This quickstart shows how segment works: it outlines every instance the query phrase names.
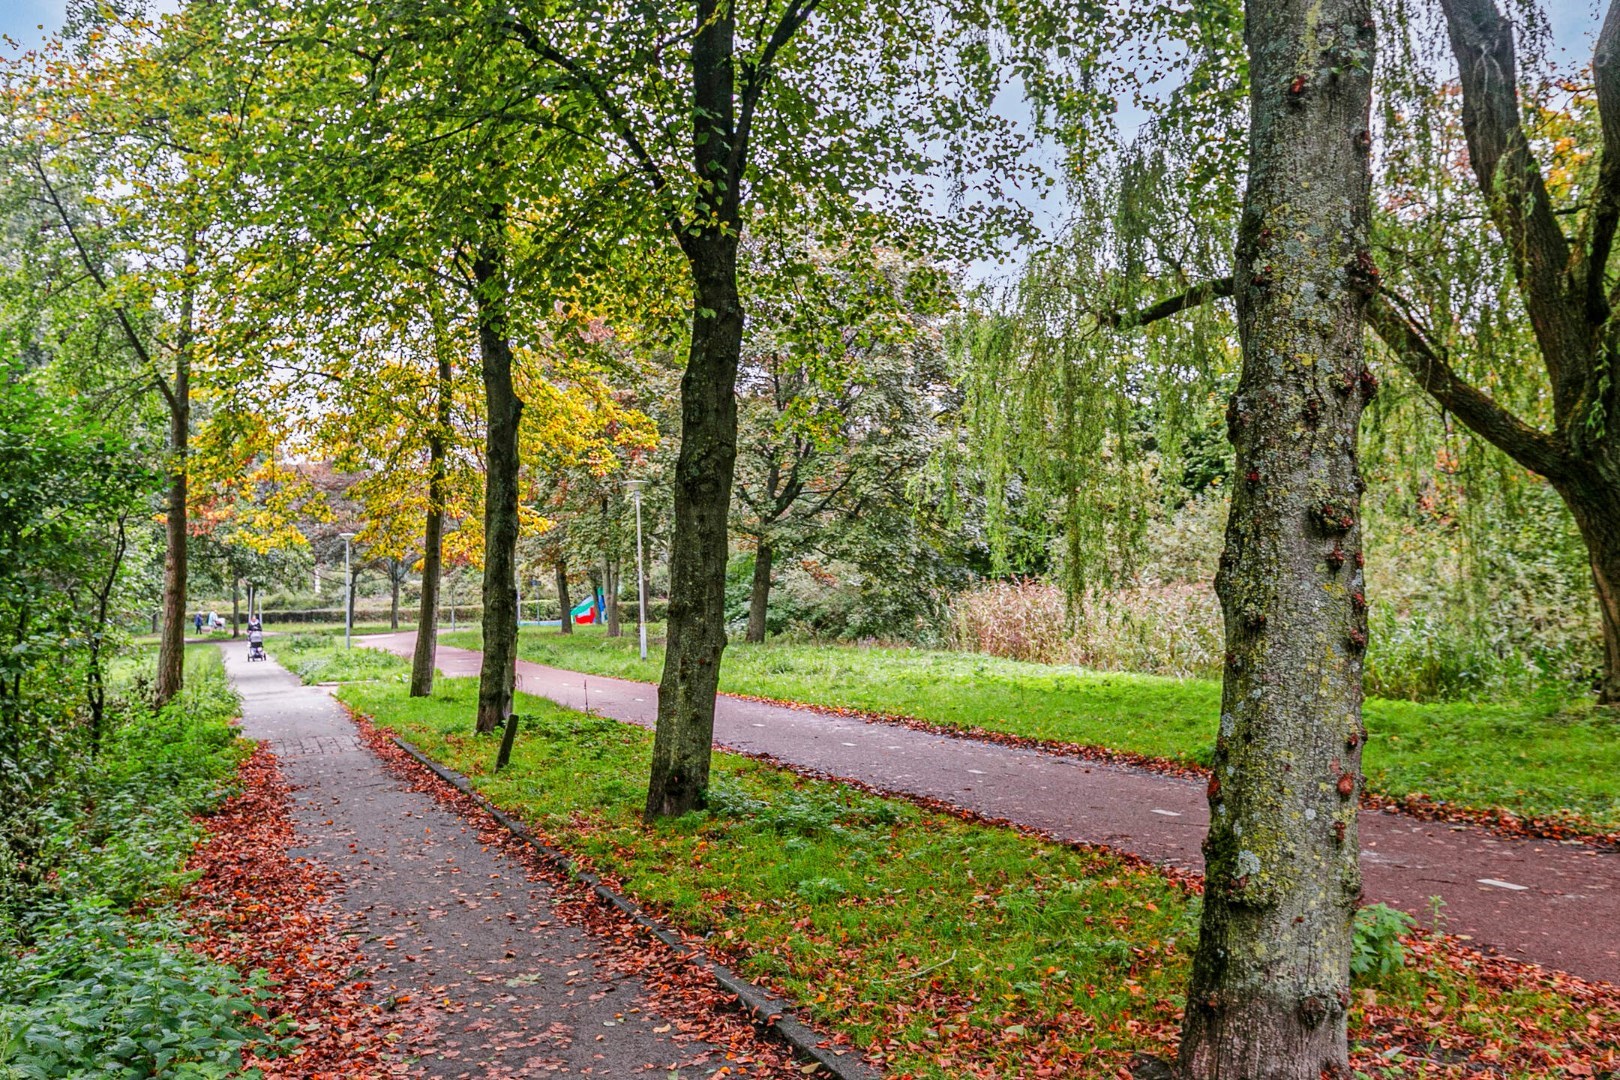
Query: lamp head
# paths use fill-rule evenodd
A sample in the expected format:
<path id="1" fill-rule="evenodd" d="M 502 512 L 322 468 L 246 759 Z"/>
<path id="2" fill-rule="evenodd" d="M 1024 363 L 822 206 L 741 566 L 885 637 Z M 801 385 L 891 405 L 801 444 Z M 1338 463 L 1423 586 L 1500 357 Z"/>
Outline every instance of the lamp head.
<path id="1" fill-rule="evenodd" d="M 354 532 L 345 532 L 339 534 L 342 539 L 349 542 L 358 534 Z"/>

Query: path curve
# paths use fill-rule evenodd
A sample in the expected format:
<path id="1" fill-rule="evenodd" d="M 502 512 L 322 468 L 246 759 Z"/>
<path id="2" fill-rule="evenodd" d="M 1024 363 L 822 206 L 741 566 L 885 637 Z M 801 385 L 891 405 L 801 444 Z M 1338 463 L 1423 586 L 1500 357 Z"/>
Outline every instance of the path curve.
<path id="1" fill-rule="evenodd" d="M 343 879 L 339 902 L 358 918 L 367 958 L 379 965 L 375 978 L 378 999 L 432 1001 L 431 1024 L 408 1049 L 426 1075 L 437 1077 L 589 1076 L 606 1078 L 709 1077 L 727 1069 L 726 1053 L 699 1041 L 671 1038 L 673 1024 L 644 1005 L 641 981 L 612 972 L 595 959 L 603 947 L 586 932 L 561 920 L 551 905 L 549 885 L 531 878 L 523 865 L 481 842 L 476 827 L 391 773 L 362 742 L 348 717 L 326 688 L 304 686 L 275 661 L 247 662 L 245 643 L 222 645 L 226 670 L 242 698 L 242 733 L 268 743 L 294 790 L 293 819 L 303 846 L 293 854 L 311 857 Z"/>
<path id="2" fill-rule="evenodd" d="M 1045 830 L 1066 840 L 1105 845 L 1170 866 L 1199 871 L 1208 810 L 1202 783 L 1131 768 L 867 721 L 813 709 L 793 708 L 722 695 L 716 709 L 715 742 L 730 749 L 770 755 L 784 763 L 862 782 L 893 792 L 943 800 L 973 812 Z M 1503 838 L 1475 826 L 1422 821 L 1405 815 L 1363 810 L 1360 820 L 1364 889 L 1368 902 L 1386 902 L 1430 922 L 1431 897 L 1443 899 L 1444 928 L 1481 948 L 1588 979 L 1620 984 L 1620 853 L 1604 852 L 1582 842 Z M 651 728 L 656 718 L 656 685 L 518 662 L 519 689 L 568 706 Z M 479 652 L 440 645 L 437 665 L 447 676 L 478 676 Z M 414 631 L 361 638 L 362 643 L 409 658 L 414 648 Z"/>

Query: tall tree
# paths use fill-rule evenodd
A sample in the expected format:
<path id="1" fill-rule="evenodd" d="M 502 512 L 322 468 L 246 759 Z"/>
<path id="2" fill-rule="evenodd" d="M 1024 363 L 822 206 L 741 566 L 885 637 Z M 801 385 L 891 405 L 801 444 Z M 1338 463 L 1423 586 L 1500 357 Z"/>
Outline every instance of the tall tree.
<path id="1" fill-rule="evenodd" d="M 737 438 L 735 391 L 745 310 L 739 283 L 739 244 L 745 232 L 783 227 L 797 209 L 812 205 L 820 234 L 868 244 L 901 221 L 912 243 L 932 224 L 922 178 L 939 172 L 939 154 L 956 193 L 1028 169 L 1019 159 L 1023 141 L 993 116 L 992 105 L 1005 70 L 982 29 L 1012 9 L 939 12 L 920 18 L 913 5 L 880 2 L 826 6 L 818 0 L 763 0 L 751 5 L 695 0 L 630 19 L 603 19 L 593 5 L 542 12 L 518 8 L 505 29 L 592 109 L 591 124 L 607 131 L 684 260 L 691 307 L 675 473 L 667 642 L 645 815 L 650 819 L 678 815 L 702 805 L 709 774 L 715 698 L 723 649 L 727 531 Z M 1075 38 L 1065 13 L 1042 9 L 1017 39 L 1064 37 L 1064 47 L 1089 56 L 1096 44 Z M 984 210 L 977 222 L 988 233 L 1018 214 L 992 198 L 964 203 Z M 882 187 L 885 214 L 871 214 L 856 193 Z M 1007 58 L 1005 74 L 1033 72 L 1025 52 Z M 888 184 L 897 173 L 913 181 Z"/>
<path id="2" fill-rule="evenodd" d="M 1233 276 L 1244 365 L 1228 414 L 1238 476 L 1216 585 L 1224 613 L 1227 649 L 1219 736 L 1213 758 L 1202 921 L 1184 1019 L 1180 1067 L 1185 1077 L 1306 1080 L 1349 1075 L 1346 1030 L 1352 921 L 1360 890 L 1357 820 L 1361 748 L 1361 656 L 1367 639 L 1359 517 L 1358 422 L 1371 382 L 1363 345 L 1363 309 L 1378 284 L 1369 249 L 1370 186 L 1369 127 L 1375 28 L 1367 0 L 1250 0 L 1246 8 L 1250 69 L 1249 166 Z"/>
<path id="3" fill-rule="evenodd" d="M 755 560 L 745 641 L 764 641 L 775 560 L 811 547 L 831 556 L 856 519 L 871 508 L 907 504 L 906 488 L 938 447 L 949 388 L 935 315 L 943 311 L 951 296 L 946 277 L 895 252 L 855 253 L 845 266 L 828 253 L 800 258 L 800 274 L 781 276 L 774 296 L 756 288 L 739 377 L 740 433 L 734 528 L 754 543 Z"/>
<path id="4" fill-rule="evenodd" d="M 1461 86 L 1461 123 L 1478 198 L 1493 229 L 1492 260 L 1512 283 L 1505 296 L 1482 296 L 1490 280 L 1458 283 L 1444 290 L 1425 287 L 1435 266 L 1453 261 L 1404 235 L 1439 226 L 1449 207 L 1435 204 L 1391 222 L 1396 270 L 1373 301 L 1368 315 L 1384 346 L 1438 404 L 1525 469 L 1546 478 L 1568 507 L 1586 545 L 1601 619 L 1604 655 L 1597 686 L 1600 702 L 1620 705 L 1620 380 L 1612 376 L 1620 357 L 1614 311 L 1620 295 L 1613 241 L 1620 222 L 1620 4 L 1608 6 L 1591 64 L 1598 124 L 1569 132 L 1571 144 L 1591 163 L 1577 169 L 1578 183 L 1550 191 L 1540 157 L 1558 153 L 1554 139 L 1538 153 L 1527 130 L 1513 20 L 1505 17 L 1493 0 L 1444 0 L 1440 5 Z M 1480 310 L 1478 298 L 1528 323 L 1528 340 L 1501 360 L 1490 354 L 1490 310 Z M 1400 128 L 1397 134 L 1433 151 L 1441 145 L 1434 131 Z M 1430 106 L 1419 115 L 1439 129 L 1445 117 Z M 1451 160 L 1427 162 L 1432 171 L 1451 169 Z M 1539 353 L 1541 372 L 1520 361 Z M 1437 87 L 1429 86 L 1429 101 L 1444 104 Z"/>
<path id="5" fill-rule="evenodd" d="M 230 245 L 228 206 L 239 194 L 228 149 L 240 128 L 226 69 L 212 61 L 218 27 L 211 9 L 191 8 L 155 23 L 98 8 L 83 21 L 83 39 L 26 56 L 6 67 L 7 101 L 24 109 L 14 116 L 15 158 L 32 176 L 38 199 L 57 219 L 61 243 L 75 254 L 81 270 L 76 279 L 97 291 L 123 337 L 146 386 L 155 389 L 168 409 L 169 447 L 163 615 L 155 696 L 160 704 L 178 693 L 183 683 L 183 639 L 186 622 L 189 450 L 197 357 L 208 343 L 207 312 L 221 250 Z M 117 192 L 114 198 L 89 198 L 102 189 Z"/>
<path id="6" fill-rule="evenodd" d="M 1620 704 L 1620 522 L 1613 510 L 1620 502 L 1620 381 L 1611 377 L 1620 341 L 1611 330 L 1620 284 L 1614 241 L 1620 215 L 1620 16 L 1609 6 L 1594 50 L 1591 93 L 1577 92 L 1567 106 L 1550 103 L 1549 94 L 1580 83 L 1554 77 L 1543 59 L 1521 71 L 1521 53 L 1534 54 L 1547 29 L 1536 4 L 1524 5 L 1522 18 L 1507 18 L 1494 0 L 1442 0 L 1437 26 L 1423 6 L 1398 5 L 1399 48 L 1381 76 L 1386 144 L 1374 230 L 1379 276 L 1366 316 L 1381 350 L 1437 406 L 1522 469 L 1545 479 L 1568 508 L 1586 548 L 1602 636 L 1596 687 L 1599 702 Z M 1246 82 L 1232 22 L 1212 3 L 1198 19 L 1200 71 L 1167 123 L 1184 138 L 1192 125 L 1230 132 L 1241 122 L 1230 107 L 1230 94 Z M 1229 156 L 1233 138 L 1192 138 L 1152 194 L 1212 235 L 1231 215 L 1210 175 L 1239 176 L 1243 165 Z M 1088 313 L 1108 327 L 1155 323 L 1234 292 L 1235 275 L 1209 274 L 1209 262 L 1173 251 L 1157 265 L 1186 289 L 1148 305 L 1090 304 Z M 1428 41 L 1443 32 L 1450 62 L 1435 62 Z M 1139 195 L 1125 217 L 1152 214 Z"/>

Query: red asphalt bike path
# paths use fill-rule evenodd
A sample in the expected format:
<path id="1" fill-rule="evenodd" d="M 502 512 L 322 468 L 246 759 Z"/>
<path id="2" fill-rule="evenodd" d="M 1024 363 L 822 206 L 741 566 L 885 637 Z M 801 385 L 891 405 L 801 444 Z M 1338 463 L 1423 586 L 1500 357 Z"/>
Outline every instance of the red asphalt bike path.
<path id="1" fill-rule="evenodd" d="M 808 708 L 794 708 L 721 695 L 716 708 L 715 745 L 747 753 L 767 755 L 787 766 L 852 780 L 898 794 L 937 799 L 984 816 L 1030 826 L 1068 841 L 1102 845 L 1172 867 L 1202 872 L 1201 845 L 1208 823 L 1204 783 L 1047 752 L 930 733 Z M 1507 838 L 1478 827 L 1424 821 L 1402 814 L 1363 810 L 1360 821 L 1364 890 L 1367 902 L 1385 902 L 1429 922 L 1433 896 L 1444 900 L 1443 927 L 1480 948 L 1588 979 L 1620 984 L 1620 854 L 1576 841 Z M 656 685 L 564 670 L 520 660 L 517 665 L 518 688 L 564 706 L 651 728 L 656 720 Z M 436 665 L 446 676 L 478 676 L 481 653 L 440 645 Z M 409 658 L 414 648 L 414 631 L 361 638 L 361 643 Z"/>

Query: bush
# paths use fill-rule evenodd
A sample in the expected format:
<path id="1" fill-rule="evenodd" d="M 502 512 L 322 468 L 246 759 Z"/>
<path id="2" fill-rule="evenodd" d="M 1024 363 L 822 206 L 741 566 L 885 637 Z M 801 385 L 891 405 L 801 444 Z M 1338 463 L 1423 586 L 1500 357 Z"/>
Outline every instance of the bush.
<path id="1" fill-rule="evenodd" d="M 238 706 L 215 649 L 188 653 L 186 691 L 158 713 L 146 706 L 139 672 L 133 678 L 136 692 L 122 697 L 98 756 L 79 763 L 73 782 L 60 786 L 35 821 L 38 837 L 28 863 L 0 869 L 0 1075 L 31 1077 L 100 1076 L 224 1077 L 240 1071 L 242 1046 L 269 1038 L 252 1015 L 262 983 L 186 949 L 186 930 L 167 906 L 190 879 L 184 865 L 203 829 L 193 820 L 231 791 L 237 765 L 248 750 L 230 727 Z"/>
<path id="2" fill-rule="evenodd" d="M 1361 907 L 1354 917 L 1351 965 L 1352 977 L 1358 980 L 1370 981 L 1392 974 L 1404 966 L 1406 954 L 1401 938 L 1416 926 L 1416 920 L 1409 914 L 1380 903 Z"/>
<path id="3" fill-rule="evenodd" d="M 248 1042 L 272 1040 L 273 1036 L 257 1024 L 254 1013 L 264 985 L 263 975 L 244 980 L 234 970 L 186 949 L 184 933 L 165 917 L 137 921 L 102 901 L 76 901 L 42 915 L 30 935 L 37 945 L 14 955 L 0 955 L 0 985 L 6 992 L 0 1006 L 0 1064 L 22 1077 L 104 1076 L 210 1078 L 236 1075 L 241 1068 L 241 1047 Z"/>
<path id="4" fill-rule="evenodd" d="M 1366 594 L 1371 604 L 1364 682 L 1368 695 L 1417 701 L 1562 696 L 1584 690 L 1602 653 L 1588 573 L 1564 512 L 1551 494 L 1535 488 L 1524 497 L 1522 519 L 1488 526 L 1495 543 L 1482 550 L 1453 521 L 1394 518 L 1368 500 Z M 950 614 L 951 642 L 956 648 L 1022 660 L 1176 676 L 1218 677 L 1224 652 L 1223 618 L 1212 586 L 1216 558 L 1223 547 L 1224 501 L 1207 497 L 1188 504 L 1151 534 L 1146 561 L 1133 584 L 1088 597 L 1073 618 L 1058 586 L 1038 581 L 988 583 L 958 597 Z"/>
<path id="5" fill-rule="evenodd" d="M 953 610 L 951 637 L 953 647 L 1016 660 L 1181 677 L 1218 675 L 1224 642 L 1219 607 L 1211 588 L 1181 583 L 1145 586 L 1087 599 L 1071 623 L 1063 591 L 1055 585 L 1032 581 L 989 584 L 959 597 Z"/>

